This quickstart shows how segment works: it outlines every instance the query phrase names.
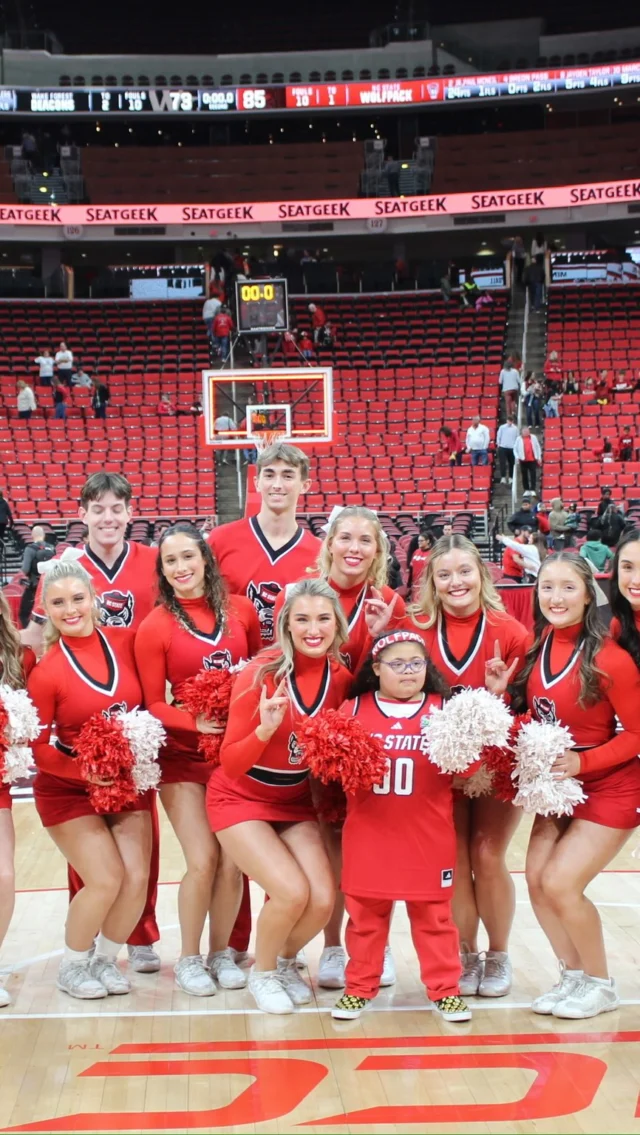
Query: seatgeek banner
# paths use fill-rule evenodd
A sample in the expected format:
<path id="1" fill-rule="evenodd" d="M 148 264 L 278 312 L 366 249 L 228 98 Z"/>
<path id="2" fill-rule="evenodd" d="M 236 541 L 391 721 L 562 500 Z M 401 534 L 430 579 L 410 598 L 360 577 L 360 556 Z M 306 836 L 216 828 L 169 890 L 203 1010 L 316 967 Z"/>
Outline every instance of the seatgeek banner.
<path id="1" fill-rule="evenodd" d="M 397 198 L 367 198 L 225 204 L 99 205 L 0 205 L 0 225 L 60 225 L 64 226 L 169 225 L 208 223 L 272 223 L 323 219 L 335 221 L 361 219 L 470 215 L 519 210 L 538 210 L 581 207 L 590 205 L 640 201 L 640 180 L 632 180 L 539 188 L 432 195 Z"/>

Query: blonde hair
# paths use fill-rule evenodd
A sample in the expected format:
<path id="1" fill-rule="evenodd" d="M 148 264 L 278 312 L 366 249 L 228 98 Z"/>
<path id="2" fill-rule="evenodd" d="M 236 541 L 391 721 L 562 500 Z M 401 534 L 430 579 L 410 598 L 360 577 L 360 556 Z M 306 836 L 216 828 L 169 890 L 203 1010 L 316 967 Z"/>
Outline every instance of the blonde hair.
<path id="1" fill-rule="evenodd" d="M 332 564 L 331 545 L 342 523 L 351 519 L 365 519 L 372 527 L 375 535 L 376 545 L 376 554 L 369 570 L 367 581 L 377 588 L 381 588 L 387 583 L 388 570 L 389 541 L 376 514 L 364 506 L 355 505 L 346 507 L 339 512 L 330 524 L 320 549 L 317 564 L 317 568 L 321 576 L 326 579 L 330 578 Z"/>
<path id="2" fill-rule="evenodd" d="M 1 681 L 13 689 L 23 688 L 25 684 L 22 660 L 22 647 L 19 633 L 13 621 L 9 605 L 4 592 L 0 591 L 0 651 Z"/>
<path id="3" fill-rule="evenodd" d="M 259 476 L 263 469 L 277 461 L 281 461 L 289 466 L 300 470 L 301 481 L 306 481 L 309 477 L 309 460 L 306 454 L 297 447 L 283 442 L 277 442 L 265 448 L 259 455 L 257 462 L 257 470 Z"/>
<path id="4" fill-rule="evenodd" d="M 56 560 L 43 576 L 43 605 L 46 601 L 47 592 L 52 584 L 67 579 L 75 579 L 88 589 L 94 603 L 92 611 L 92 619 L 94 627 L 98 625 L 100 621 L 99 611 L 95 603 L 95 592 L 91 578 L 86 570 L 76 561 Z M 48 615 L 44 630 L 44 648 L 45 652 L 58 642 L 60 638 L 60 633 L 54 626 Z"/>
<path id="5" fill-rule="evenodd" d="M 260 685 L 267 674 L 273 674 L 276 684 L 294 671 L 294 647 L 289 625 L 289 619 L 296 600 L 300 598 L 325 598 L 331 603 L 336 622 L 336 633 L 332 644 L 328 652 L 336 661 L 340 661 L 340 650 L 347 641 L 349 635 L 347 621 L 338 596 L 332 587 L 323 579 L 306 579 L 287 586 L 285 590 L 285 599 L 277 620 L 276 632 L 278 655 L 263 664 L 257 671 L 254 685 Z"/>
<path id="6" fill-rule="evenodd" d="M 441 612 L 442 604 L 435 587 L 434 574 L 437 561 L 445 555 L 455 550 L 467 553 L 472 557 L 479 572 L 481 581 L 480 596 L 480 608 L 486 611 L 504 611 L 504 607 L 491 578 L 489 571 L 476 546 L 464 536 L 456 533 L 449 536 L 440 537 L 434 546 L 424 572 L 423 583 L 418 602 L 409 607 L 409 613 L 414 624 L 424 629 L 428 629 L 435 624 Z M 426 622 L 420 619 L 426 615 Z"/>

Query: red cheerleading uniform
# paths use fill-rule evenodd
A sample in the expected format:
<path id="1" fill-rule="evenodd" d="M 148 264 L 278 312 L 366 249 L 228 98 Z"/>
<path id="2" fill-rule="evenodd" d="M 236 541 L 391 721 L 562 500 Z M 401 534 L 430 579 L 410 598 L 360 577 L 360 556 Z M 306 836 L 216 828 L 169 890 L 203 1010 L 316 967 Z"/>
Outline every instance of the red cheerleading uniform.
<path id="1" fill-rule="evenodd" d="M 347 795 L 347 815 L 343 832 L 343 864 L 341 884 L 349 917 L 345 940 L 349 960 L 346 971 L 346 993 L 371 999 L 378 992 L 394 899 L 405 901 L 423 980 L 431 1000 L 457 994 L 460 972 L 458 933 L 450 911 L 456 856 L 456 840 L 453 816 L 453 776 L 441 773 L 428 759 L 426 738 L 421 734 L 421 720 L 431 706 L 441 706 L 441 696 L 424 694 L 419 702 L 390 701 L 375 693 L 368 693 L 344 705 L 344 713 L 357 717 L 366 730 L 382 741 L 390 765 L 382 785 Z"/>
<path id="2" fill-rule="evenodd" d="M 640 759 L 640 672 L 629 655 L 609 638 L 595 657 L 595 664 L 602 673 L 600 701 L 584 707 L 579 704 L 582 623 L 571 627 L 550 630 L 545 638 L 538 658 L 527 683 L 527 701 L 535 720 L 563 724 L 570 730 L 580 755 L 581 769 L 576 777 L 583 783 L 587 800 L 574 808 L 573 816 L 615 829 L 633 828 L 640 823 Z M 622 731 L 616 733 L 616 717 L 622 726 Z"/>
<path id="3" fill-rule="evenodd" d="M 250 820 L 297 822 L 316 819 L 310 791 L 309 772 L 295 732 L 303 717 L 315 715 L 323 709 L 338 708 L 343 702 L 351 680 L 349 671 L 329 657 L 311 658 L 296 653 L 294 673 L 287 678 L 289 705 L 281 724 L 269 741 L 263 743 L 256 735 L 259 718 L 260 687 L 253 686 L 256 672 L 270 655 L 261 654 L 240 673 L 233 691 L 228 725 L 221 751 L 221 766 L 214 769 L 207 787 L 207 811 L 213 832 Z M 277 685 L 271 673 L 263 681 L 271 697 Z"/>
<path id="4" fill-rule="evenodd" d="M 241 596 L 229 596 L 223 627 L 217 627 L 215 615 L 205 598 L 186 599 L 179 601 L 197 628 L 197 634 L 182 626 L 171 612 L 162 606 L 156 607 L 145 619 L 136 635 L 135 654 L 146 706 L 162 723 L 167 732 L 167 742 L 161 752 L 162 783 L 192 782 L 206 785 L 213 766 L 198 753 L 199 733 L 194 717 L 179 705 L 182 684 L 202 670 L 228 669 L 243 659 L 248 659 L 258 652 L 261 644 L 260 627 L 255 609 L 249 600 Z M 166 682 L 171 684 L 175 705 L 166 702 Z"/>
<path id="5" fill-rule="evenodd" d="M 42 724 L 40 736 L 33 746 L 34 758 L 38 770 L 34 784 L 34 799 L 43 827 L 51 827 L 83 816 L 96 815 L 86 784 L 75 763 L 73 752 L 74 744 L 83 724 L 94 714 L 123 708 L 128 711 L 141 704 L 142 692 L 135 664 L 132 632 L 93 630 L 90 636 L 79 638 L 63 636 L 33 669 L 28 681 L 28 689 Z M 123 811 L 150 810 L 155 795 L 148 791 Z M 55 725 L 56 743 L 52 745 L 49 740 Z"/>
<path id="6" fill-rule="evenodd" d="M 274 608 L 277 596 L 287 584 L 304 577 L 306 570 L 316 565 L 321 543 L 310 531 L 299 527 L 291 540 L 277 550 L 272 548 L 261 528 L 257 516 L 222 525 L 210 533 L 208 540 L 230 592 L 248 597 L 255 606 L 261 626 L 263 646 L 271 646 L 274 639 Z"/>
<path id="7" fill-rule="evenodd" d="M 455 692 L 465 688 L 478 689 L 485 687 L 485 664 L 494 657 L 496 640 L 500 646 L 501 658 L 509 667 L 517 656 L 523 665 L 527 648 L 528 632 L 515 618 L 505 612 L 479 609 L 471 615 L 458 617 L 442 611 L 433 625 L 428 630 L 416 624 L 413 619 L 405 621 L 406 628 L 421 634 L 430 659 Z"/>
<path id="8" fill-rule="evenodd" d="M 107 627 L 136 629 L 154 606 L 157 593 L 156 565 L 158 550 L 132 541 L 125 541 L 122 553 L 110 568 L 86 545 L 78 561 L 91 577 L 100 611 L 101 624 Z M 42 603 L 42 591 L 43 583 L 41 579 L 38 587 L 32 615 L 34 621 L 44 624 L 46 617 Z"/>
<path id="9" fill-rule="evenodd" d="M 29 647 L 23 646 L 21 660 L 24 679 L 26 684 L 30 674 L 36 664 L 36 657 L 33 651 Z M 0 810 L 7 809 L 11 809 L 12 805 L 11 790 L 11 784 L 0 782 Z"/>
<path id="10" fill-rule="evenodd" d="M 412 589 L 411 598 L 413 602 L 417 602 L 421 591 L 423 580 L 423 576 L 431 555 L 431 549 L 422 550 L 418 547 L 412 556 L 410 564 L 412 584 Z"/>

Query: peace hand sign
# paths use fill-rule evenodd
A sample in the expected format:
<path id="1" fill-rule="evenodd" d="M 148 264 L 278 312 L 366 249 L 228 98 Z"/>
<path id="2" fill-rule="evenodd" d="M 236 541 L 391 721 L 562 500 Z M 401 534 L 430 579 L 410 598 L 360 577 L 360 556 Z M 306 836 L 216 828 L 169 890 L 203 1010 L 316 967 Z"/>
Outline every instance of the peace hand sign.
<path id="1" fill-rule="evenodd" d="M 370 637 L 375 637 L 388 628 L 399 594 L 395 591 L 391 600 L 387 605 L 382 595 L 376 588 L 372 588 L 372 597 L 365 601 L 365 620 Z"/>
<path id="2" fill-rule="evenodd" d="M 485 663 L 485 686 L 488 691 L 497 696 L 504 694 L 519 662 L 519 657 L 515 658 L 510 667 L 501 659 L 500 642 L 496 640 L 494 647 L 494 656 Z"/>
<path id="3" fill-rule="evenodd" d="M 268 697 L 266 686 L 262 685 L 259 705 L 260 717 L 260 725 L 257 731 L 261 740 L 269 740 L 279 727 L 283 720 L 289 703 L 289 699 L 285 692 L 286 688 L 284 679 L 282 680 L 272 696 Z"/>

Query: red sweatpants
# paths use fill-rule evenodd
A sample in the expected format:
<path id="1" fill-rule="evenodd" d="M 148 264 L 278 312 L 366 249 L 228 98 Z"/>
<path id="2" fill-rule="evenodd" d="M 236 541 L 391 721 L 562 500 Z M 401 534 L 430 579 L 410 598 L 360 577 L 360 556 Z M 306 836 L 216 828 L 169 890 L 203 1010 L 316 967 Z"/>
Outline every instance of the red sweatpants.
<path id="1" fill-rule="evenodd" d="M 412 937 L 420 965 L 421 978 L 431 1001 L 459 994 L 460 965 L 458 932 L 452 918 L 450 901 L 435 901 L 418 900 L 406 902 Z M 383 900 L 345 895 L 345 903 L 349 917 L 345 936 L 346 948 L 349 958 L 346 968 L 346 994 L 371 999 L 378 994 L 383 966 L 384 950 L 388 940 L 391 917 L 394 904 L 393 900 Z"/>
<path id="2" fill-rule="evenodd" d="M 160 934 L 156 919 L 156 909 L 159 875 L 159 849 L 160 837 L 157 804 L 157 797 L 154 797 L 150 811 L 152 826 L 152 844 L 147 898 L 143 912 L 139 921 L 128 940 L 128 944 L 132 946 L 150 946 L 159 940 Z M 84 885 L 80 876 L 69 865 L 68 870 L 68 880 L 70 900 Z"/>
<path id="3" fill-rule="evenodd" d="M 243 874 L 243 892 L 239 912 L 229 941 L 229 945 L 238 952 L 245 952 L 248 950 L 252 924 L 249 881 L 248 877 Z"/>

